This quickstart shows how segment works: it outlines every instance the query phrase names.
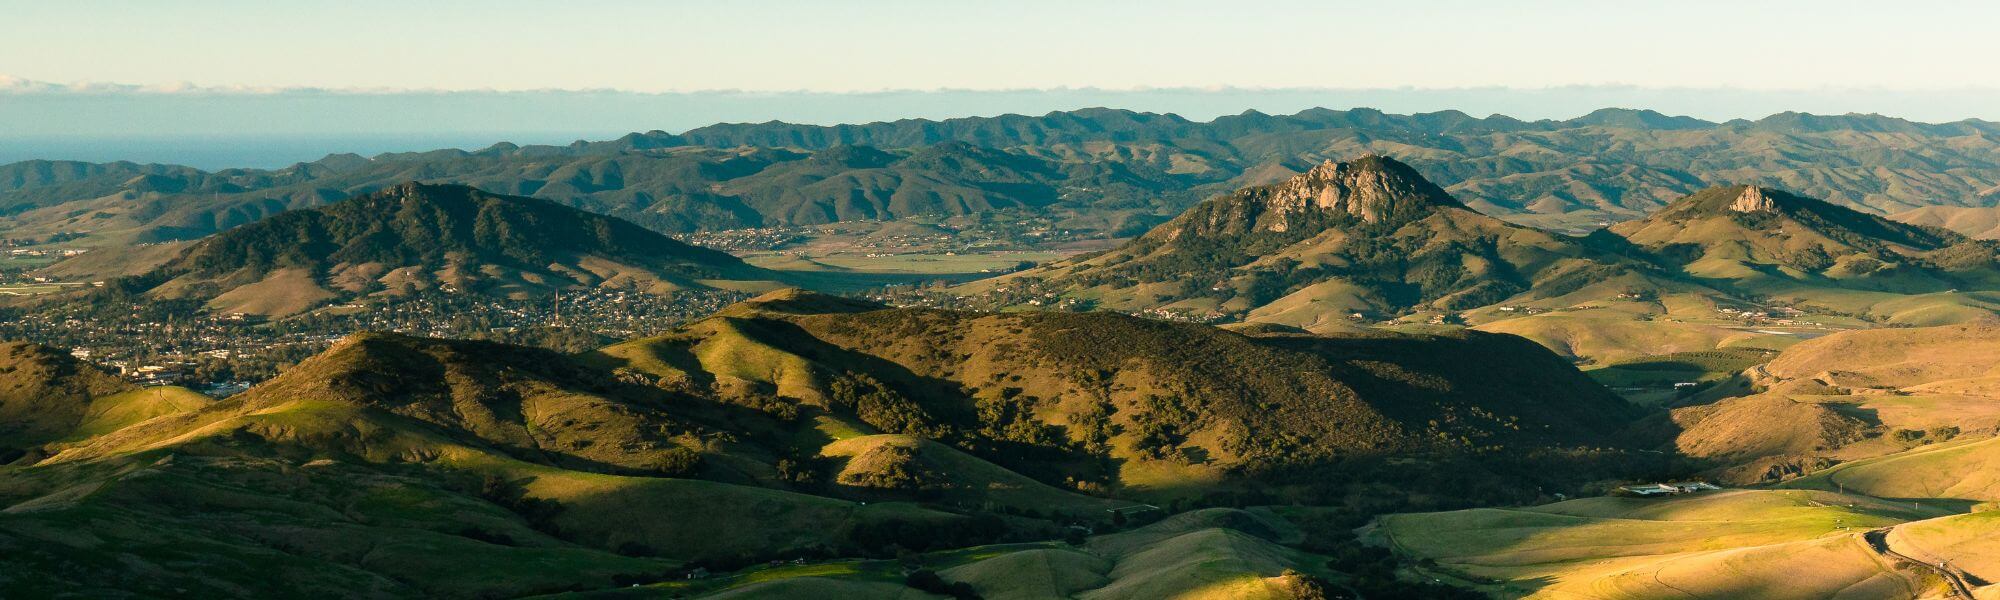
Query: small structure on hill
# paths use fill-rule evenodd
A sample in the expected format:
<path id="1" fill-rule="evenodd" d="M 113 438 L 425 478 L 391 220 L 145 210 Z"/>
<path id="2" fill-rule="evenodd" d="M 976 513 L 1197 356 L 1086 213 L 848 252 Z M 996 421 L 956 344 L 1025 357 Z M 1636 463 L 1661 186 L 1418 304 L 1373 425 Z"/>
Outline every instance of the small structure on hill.
<path id="1" fill-rule="evenodd" d="M 1657 483 L 1622 486 L 1617 490 L 1622 493 L 1640 497 L 1654 497 L 1676 495 L 1718 490 L 1723 489 L 1718 486 L 1700 481 Z"/>

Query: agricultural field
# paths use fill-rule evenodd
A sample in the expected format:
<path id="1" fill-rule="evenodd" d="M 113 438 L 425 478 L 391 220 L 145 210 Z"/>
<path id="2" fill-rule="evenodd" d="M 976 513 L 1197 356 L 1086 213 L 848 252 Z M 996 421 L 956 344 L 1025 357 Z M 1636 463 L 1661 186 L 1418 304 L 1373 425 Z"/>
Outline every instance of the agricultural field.
<path id="1" fill-rule="evenodd" d="M 1679 352 L 1669 354 L 1632 358 L 1584 370 L 1592 379 L 1635 402 L 1655 406 L 1665 405 L 1678 398 L 1727 379 L 1753 366 L 1767 362 L 1778 355 L 1778 351 L 1760 347 L 1728 347 L 1714 350 Z"/>
<path id="2" fill-rule="evenodd" d="M 0 284 L 0 296 L 31 296 L 54 293 L 77 288 L 75 284 L 45 283 L 33 283 L 29 284 Z"/>

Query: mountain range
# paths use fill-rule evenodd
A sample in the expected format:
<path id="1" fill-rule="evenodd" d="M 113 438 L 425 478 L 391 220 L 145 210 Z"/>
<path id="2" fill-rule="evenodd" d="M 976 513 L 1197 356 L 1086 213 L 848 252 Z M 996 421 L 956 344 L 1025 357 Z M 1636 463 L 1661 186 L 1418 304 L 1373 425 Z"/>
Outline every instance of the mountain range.
<path id="1" fill-rule="evenodd" d="M 1252 112 L 1201 123 L 1166 114 L 1090 109 L 1047 114 L 827 126 L 776 123 L 715 125 L 675 135 L 657 131 L 564 146 L 497 145 L 476 151 L 451 150 L 360 156 L 338 155 L 277 170 L 235 169 L 212 172 L 167 165 L 30 161 L 0 167 L 0 232 L 20 240 L 82 235 L 101 244 L 192 239 L 286 210 L 313 206 L 411 181 L 466 184 L 501 193 L 527 195 L 621 217 L 665 233 L 852 220 L 961 218 L 993 212 L 1116 236 L 1135 234 L 1212 195 L 1285 179 L 1327 159 L 1373 152 L 1400 157 L 1474 209 L 1516 222 L 1556 229 L 1586 229 L 1643 216 L 1677 198 L 1708 187 L 1741 184 L 1787 189 L 1874 214 L 1897 214 L 1933 206 L 1990 207 L 2000 186 L 2000 126 L 1980 121 L 1928 124 L 1872 115 L 1823 116 L 1795 113 L 1719 124 L 1637 110 L 1605 109 L 1573 120 L 1526 122 L 1501 116 L 1477 118 L 1453 111 L 1397 116 L 1370 110 L 1310 110 L 1283 117 Z"/>

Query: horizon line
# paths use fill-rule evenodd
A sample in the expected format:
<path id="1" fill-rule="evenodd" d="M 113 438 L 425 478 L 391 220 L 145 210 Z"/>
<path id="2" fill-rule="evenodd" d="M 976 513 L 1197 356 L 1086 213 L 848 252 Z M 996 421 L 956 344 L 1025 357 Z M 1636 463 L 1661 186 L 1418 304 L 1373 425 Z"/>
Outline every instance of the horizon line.
<path id="1" fill-rule="evenodd" d="M 1575 91 L 1635 91 L 1714 92 L 1764 94 L 1831 93 L 1873 93 L 1912 94 L 2000 92 L 2000 86 L 1973 86 L 1899 87 L 1879 85 L 1833 85 L 1798 87 L 1647 85 L 1619 82 L 1577 83 L 1537 86 L 1493 85 L 1444 86 L 1269 86 L 1226 84 L 1106 87 L 1061 85 L 1045 86 L 976 88 L 961 87 L 890 87 L 869 89 L 749 88 L 708 88 L 651 90 L 613 87 L 461 88 L 370 86 L 263 86 L 247 84 L 202 84 L 188 81 L 143 84 L 84 80 L 67 82 L 28 79 L 0 73 L 0 95 L 66 94 L 193 95 L 250 96 L 292 94 L 318 94 L 359 96 L 482 94 L 615 94 L 653 96 L 712 95 L 810 95 L 855 96 L 909 94 L 992 94 L 1070 92 L 1121 93 L 1205 93 L 1428 92 L 1506 92 L 1539 93 Z"/>

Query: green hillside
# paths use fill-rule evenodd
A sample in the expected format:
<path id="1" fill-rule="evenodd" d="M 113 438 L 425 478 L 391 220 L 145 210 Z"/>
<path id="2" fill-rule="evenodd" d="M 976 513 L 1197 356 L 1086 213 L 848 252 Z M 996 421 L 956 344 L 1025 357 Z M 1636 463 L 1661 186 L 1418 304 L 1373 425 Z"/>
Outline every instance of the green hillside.
<path id="1" fill-rule="evenodd" d="M 0 342 L 0 464 L 12 462 L 42 445 L 72 436 L 93 419 L 93 399 L 128 392 L 134 387 L 114 376 L 58 350 L 37 344 L 18 342 Z"/>
<path id="2" fill-rule="evenodd" d="M 1538 459 L 1563 461 L 1564 449 L 1620 446 L 1619 432 L 1638 410 L 1609 394 L 1559 359 L 1520 338 L 1468 332 L 1433 335 L 1357 334 L 1340 337 L 1247 336 L 1201 325 L 1165 323 L 1106 313 L 971 313 L 882 307 L 796 292 L 779 292 L 745 303 L 674 333 L 605 348 L 593 360 L 608 368 L 636 371 L 667 386 L 697 390 L 752 407 L 814 421 L 813 435 L 833 440 L 874 432 L 916 435 L 937 440 L 1041 481 L 1072 481 L 1079 489 L 1162 500 L 1266 488 L 1328 495 L 1348 485 L 1321 472 L 1369 473 L 1390 456 L 1430 457 L 1394 476 L 1409 482 L 1409 472 L 1437 469 L 1439 486 L 1455 477 L 1470 478 L 1499 492 L 1519 478 L 1542 477 L 1513 467 L 1515 458 L 1555 451 Z M 1490 464 L 1483 456 L 1514 457 Z"/>

